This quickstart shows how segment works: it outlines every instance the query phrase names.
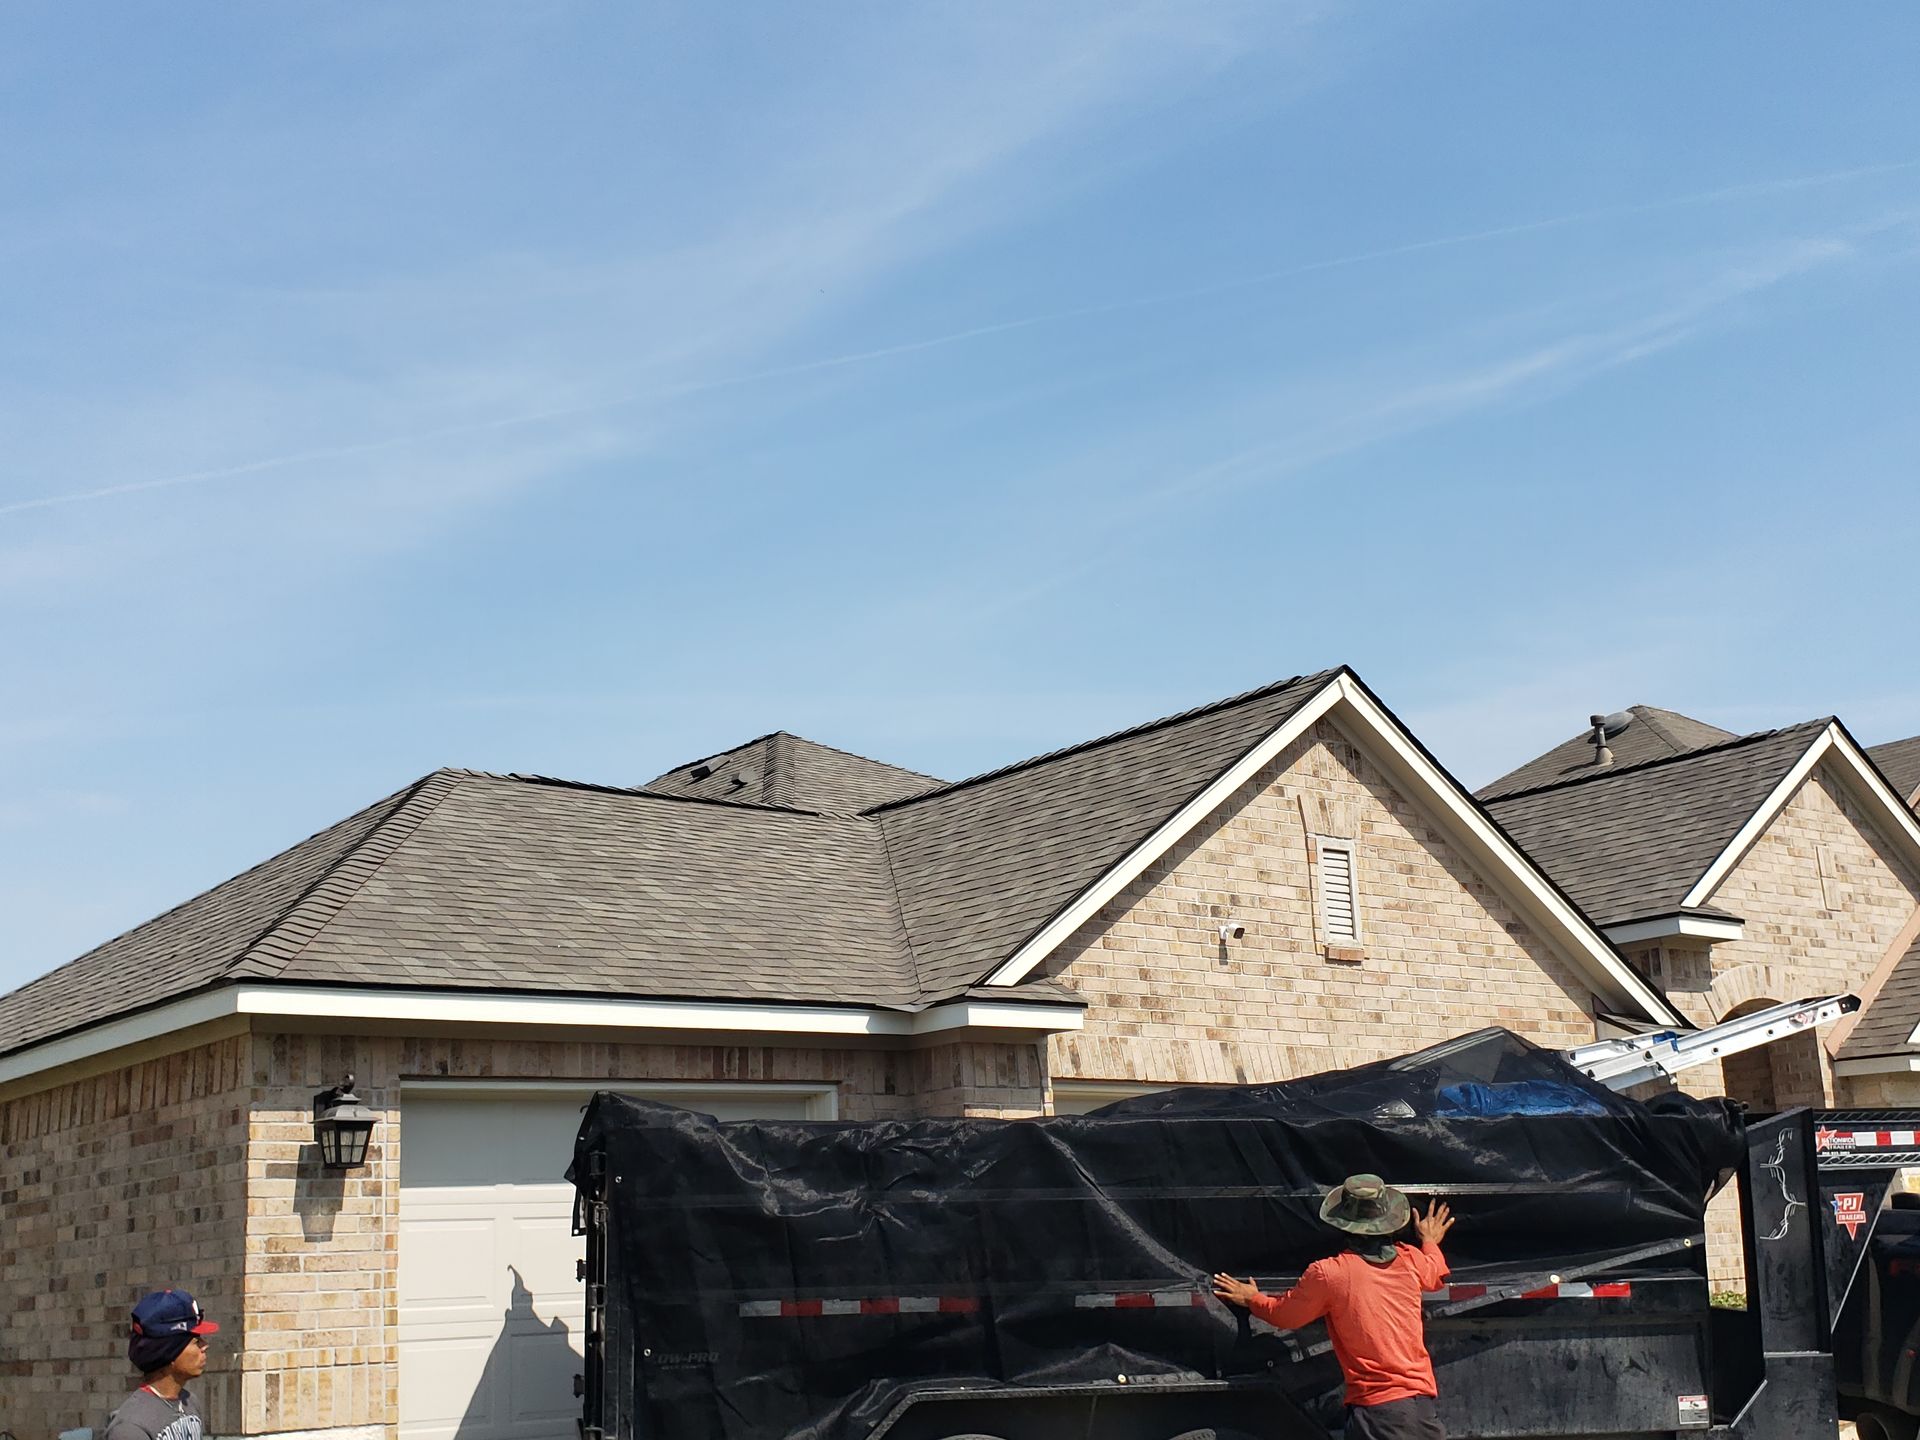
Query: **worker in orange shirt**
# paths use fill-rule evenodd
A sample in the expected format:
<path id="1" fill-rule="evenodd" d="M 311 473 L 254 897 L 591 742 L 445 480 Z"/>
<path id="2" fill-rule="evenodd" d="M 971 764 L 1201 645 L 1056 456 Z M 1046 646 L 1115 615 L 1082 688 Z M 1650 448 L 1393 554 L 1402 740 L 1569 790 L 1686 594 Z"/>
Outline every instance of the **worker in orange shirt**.
<path id="1" fill-rule="evenodd" d="M 1265 1295 L 1254 1282 L 1216 1273 L 1214 1293 L 1280 1330 L 1295 1330 L 1324 1317 L 1346 1384 L 1346 1440 L 1445 1440 L 1437 1409 L 1437 1384 L 1425 1342 L 1421 1294 L 1438 1289 L 1450 1271 L 1440 1246 L 1454 1222 L 1447 1205 L 1430 1202 L 1426 1214 L 1415 1217 L 1407 1197 L 1375 1175 L 1355 1175 L 1328 1194 L 1320 1209 L 1322 1220 L 1353 1237 L 1348 1250 L 1310 1264 L 1295 1287 L 1278 1297 Z M 1393 1241 L 1411 1219 L 1420 1242 L 1418 1246 Z"/>

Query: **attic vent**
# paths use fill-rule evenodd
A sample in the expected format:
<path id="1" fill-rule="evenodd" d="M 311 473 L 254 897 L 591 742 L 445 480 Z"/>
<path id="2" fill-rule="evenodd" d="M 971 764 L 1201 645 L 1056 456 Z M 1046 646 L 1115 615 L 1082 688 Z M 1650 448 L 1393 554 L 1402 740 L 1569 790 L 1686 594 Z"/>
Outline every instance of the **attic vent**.
<path id="1" fill-rule="evenodd" d="M 1353 946 L 1360 942 L 1359 918 L 1354 857 L 1352 841 L 1317 839 L 1318 863 L 1317 869 L 1323 940 L 1329 946 Z"/>
<path id="2" fill-rule="evenodd" d="M 703 763 L 693 766 L 689 772 L 689 779 L 695 781 L 703 780 L 713 773 L 713 769 L 711 765 Z"/>

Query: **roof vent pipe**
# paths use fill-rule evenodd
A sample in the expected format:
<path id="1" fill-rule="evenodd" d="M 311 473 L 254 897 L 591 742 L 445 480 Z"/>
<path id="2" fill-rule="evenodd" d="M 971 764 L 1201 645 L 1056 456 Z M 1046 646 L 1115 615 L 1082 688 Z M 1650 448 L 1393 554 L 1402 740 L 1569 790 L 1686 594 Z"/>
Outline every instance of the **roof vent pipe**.
<path id="1" fill-rule="evenodd" d="M 1631 710 L 1623 710 L 1604 715 L 1592 715 L 1589 722 L 1593 729 L 1589 742 L 1595 747 L 1594 765 L 1597 769 L 1612 765 L 1614 757 L 1607 742 L 1631 726 L 1636 718 Z"/>
<path id="2" fill-rule="evenodd" d="M 1608 738 L 1607 715 L 1595 714 L 1590 717 L 1590 723 L 1593 727 L 1590 742 L 1595 748 L 1593 763 L 1596 768 L 1603 768 L 1611 765 L 1614 760 L 1613 753 L 1607 743 Z"/>

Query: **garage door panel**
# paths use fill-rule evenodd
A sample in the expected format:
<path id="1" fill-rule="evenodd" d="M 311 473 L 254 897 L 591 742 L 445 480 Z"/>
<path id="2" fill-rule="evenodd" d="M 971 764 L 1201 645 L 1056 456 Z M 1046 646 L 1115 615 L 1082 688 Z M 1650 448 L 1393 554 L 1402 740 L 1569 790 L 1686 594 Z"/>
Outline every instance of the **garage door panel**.
<path id="1" fill-rule="evenodd" d="M 472 1097 L 420 1091 L 403 1097 L 399 1242 L 400 1440 L 573 1440 L 579 1410 L 572 1379 L 581 1369 L 584 1297 L 575 1272 L 584 1242 L 571 1235 L 573 1191 L 561 1180 L 591 1086 L 576 1092 Z M 798 1094 L 718 1099 L 709 1091 L 685 1102 L 726 1118 L 805 1118 L 807 1098 Z"/>
<path id="2" fill-rule="evenodd" d="M 573 1376 L 581 1369 L 577 1326 L 551 1332 L 518 1337 L 511 1351 L 510 1400 L 510 1421 L 517 1423 L 539 1420 L 564 1420 L 570 1424 L 580 1415 L 580 1402 L 573 1394 Z"/>
<path id="3" fill-rule="evenodd" d="M 403 1427 L 437 1423 L 457 1423 L 464 1419 L 477 1397 L 483 1409 L 491 1408 L 487 1371 L 494 1344 L 489 1337 L 473 1334 L 429 1340 L 417 1336 L 406 1344 L 405 1363 L 408 1383 L 402 1383 L 400 1398 L 400 1419 Z"/>

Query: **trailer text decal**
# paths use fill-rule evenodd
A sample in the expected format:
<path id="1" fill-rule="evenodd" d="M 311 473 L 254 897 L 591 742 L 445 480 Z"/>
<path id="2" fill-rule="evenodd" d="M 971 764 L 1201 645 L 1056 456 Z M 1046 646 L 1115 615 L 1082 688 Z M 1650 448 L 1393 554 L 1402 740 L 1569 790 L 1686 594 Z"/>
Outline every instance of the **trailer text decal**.
<path id="1" fill-rule="evenodd" d="M 1850 1239 L 1857 1239 L 1858 1230 L 1867 1220 L 1864 1204 L 1864 1193 L 1836 1193 L 1831 1200 L 1834 1211 L 1836 1225 L 1846 1227 Z"/>

